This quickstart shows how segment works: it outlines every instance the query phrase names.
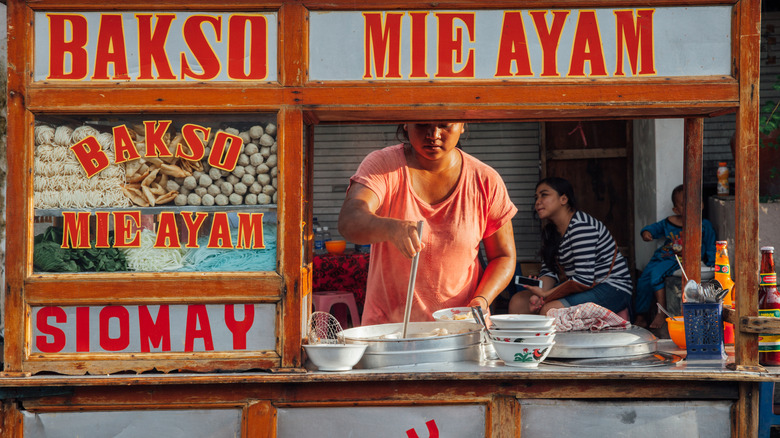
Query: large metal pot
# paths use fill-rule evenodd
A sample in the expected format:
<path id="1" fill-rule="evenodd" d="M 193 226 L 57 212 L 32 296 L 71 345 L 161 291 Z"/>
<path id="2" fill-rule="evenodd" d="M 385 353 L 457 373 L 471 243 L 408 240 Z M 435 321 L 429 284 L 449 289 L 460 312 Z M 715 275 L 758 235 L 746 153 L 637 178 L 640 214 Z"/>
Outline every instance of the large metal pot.
<path id="1" fill-rule="evenodd" d="M 415 322 L 409 323 L 406 338 L 401 338 L 403 323 L 396 323 L 366 326 L 348 329 L 343 332 L 346 342 L 369 345 L 357 367 L 362 368 L 375 368 L 430 363 L 469 361 L 478 361 L 480 356 L 481 325 L 475 323 L 465 322 Z M 449 334 L 441 334 L 444 329 Z"/>

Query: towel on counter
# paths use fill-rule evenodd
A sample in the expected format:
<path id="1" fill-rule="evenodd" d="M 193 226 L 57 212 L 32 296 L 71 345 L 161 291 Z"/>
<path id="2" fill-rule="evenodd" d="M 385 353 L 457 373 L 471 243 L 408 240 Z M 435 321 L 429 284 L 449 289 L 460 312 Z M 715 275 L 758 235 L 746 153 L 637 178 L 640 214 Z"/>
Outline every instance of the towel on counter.
<path id="1" fill-rule="evenodd" d="M 555 321 L 554 325 L 558 332 L 586 330 L 597 331 L 609 328 L 628 328 L 630 323 L 611 311 L 594 303 L 585 303 L 571 307 L 552 309 L 547 312 L 547 317 L 555 317 Z"/>

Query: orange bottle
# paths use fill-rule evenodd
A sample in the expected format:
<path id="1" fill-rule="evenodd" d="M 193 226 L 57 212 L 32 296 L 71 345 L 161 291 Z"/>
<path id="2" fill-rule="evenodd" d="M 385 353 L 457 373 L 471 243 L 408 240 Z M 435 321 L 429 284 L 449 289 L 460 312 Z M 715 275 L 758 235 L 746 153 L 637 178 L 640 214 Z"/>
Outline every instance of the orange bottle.
<path id="1" fill-rule="evenodd" d="M 718 281 L 723 288 L 731 290 L 723 299 L 723 304 L 732 306 L 735 300 L 734 289 L 734 283 L 731 278 L 730 273 L 730 263 L 727 248 L 727 241 L 716 241 L 716 255 L 714 275 L 714 279 Z"/>
<path id="2" fill-rule="evenodd" d="M 724 289 L 729 289 L 729 293 L 723 298 L 723 304 L 735 307 L 734 283 L 730 274 L 730 263 L 727 248 L 727 241 L 716 241 L 716 255 L 714 279 L 718 281 Z M 724 343 L 729 344 L 734 344 L 734 333 L 733 324 L 724 322 Z"/>

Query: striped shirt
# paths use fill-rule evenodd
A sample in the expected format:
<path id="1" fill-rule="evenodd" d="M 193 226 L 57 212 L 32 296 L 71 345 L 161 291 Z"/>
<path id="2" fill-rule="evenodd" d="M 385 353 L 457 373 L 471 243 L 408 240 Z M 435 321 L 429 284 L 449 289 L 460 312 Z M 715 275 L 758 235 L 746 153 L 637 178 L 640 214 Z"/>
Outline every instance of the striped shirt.
<path id="1" fill-rule="evenodd" d="M 581 211 L 577 211 L 572 218 L 564 235 L 561 240 L 558 252 L 558 261 L 563 268 L 567 277 L 590 288 L 595 282 L 605 282 L 628 294 L 632 294 L 632 282 L 626 261 L 618 251 L 611 273 L 610 268 L 615 253 L 616 243 L 608 230 L 600 221 Z M 541 276 L 549 276 L 558 280 L 557 275 L 543 263 L 540 272 Z M 605 279 L 609 272 L 609 277 Z"/>

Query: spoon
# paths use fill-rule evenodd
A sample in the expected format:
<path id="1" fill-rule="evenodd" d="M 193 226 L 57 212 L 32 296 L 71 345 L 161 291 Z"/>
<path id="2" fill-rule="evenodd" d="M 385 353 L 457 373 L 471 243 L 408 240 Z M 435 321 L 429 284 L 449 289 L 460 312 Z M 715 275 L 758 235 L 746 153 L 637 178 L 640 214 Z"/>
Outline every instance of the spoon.
<path id="1" fill-rule="evenodd" d="M 697 303 L 702 298 L 700 290 L 700 286 L 697 284 L 695 280 L 689 280 L 686 285 L 683 293 L 684 297 L 687 302 L 692 302 Z"/>
<path id="2" fill-rule="evenodd" d="M 660 303 L 657 303 L 658 309 L 660 310 L 671 319 L 676 321 L 678 319 L 670 314 Z"/>
<path id="3" fill-rule="evenodd" d="M 488 334 L 490 333 L 489 329 L 488 329 L 485 317 L 480 306 L 475 306 L 471 308 L 471 309 L 475 319 L 476 320 L 480 323 Z"/>

